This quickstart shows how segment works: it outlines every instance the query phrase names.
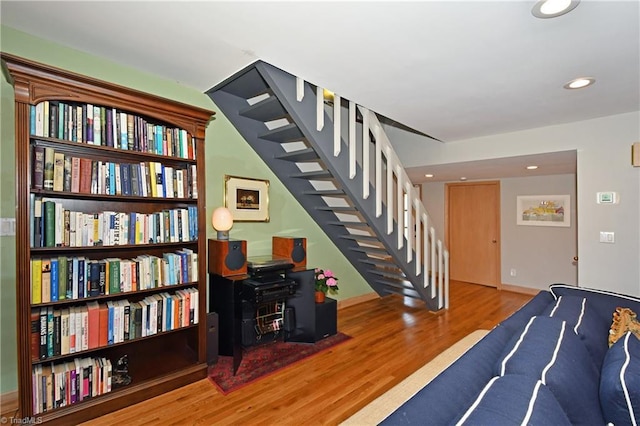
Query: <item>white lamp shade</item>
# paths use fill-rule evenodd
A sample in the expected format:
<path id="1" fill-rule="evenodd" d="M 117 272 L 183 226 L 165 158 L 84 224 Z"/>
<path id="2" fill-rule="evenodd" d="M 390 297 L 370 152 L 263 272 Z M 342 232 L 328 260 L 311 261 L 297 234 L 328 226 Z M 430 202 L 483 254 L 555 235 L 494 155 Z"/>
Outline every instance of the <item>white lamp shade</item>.
<path id="1" fill-rule="evenodd" d="M 215 209 L 212 215 L 212 220 L 211 222 L 214 229 L 218 231 L 228 231 L 232 228 L 233 224 L 233 218 L 231 212 L 226 207 L 220 207 Z"/>

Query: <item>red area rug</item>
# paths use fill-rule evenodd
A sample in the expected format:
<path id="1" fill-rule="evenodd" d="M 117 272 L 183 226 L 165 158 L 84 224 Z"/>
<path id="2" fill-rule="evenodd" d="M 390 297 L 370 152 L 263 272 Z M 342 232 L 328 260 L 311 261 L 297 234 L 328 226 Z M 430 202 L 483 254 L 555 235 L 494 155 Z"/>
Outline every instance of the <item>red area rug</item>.
<path id="1" fill-rule="evenodd" d="M 217 363 L 209 367 L 208 378 L 225 395 L 259 379 L 263 378 L 277 371 L 301 361 L 314 355 L 330 349 L 341 343 L 348 341 L 352 337 L 339 332 L 335 335 L 330 336 L 313 344 L 303 343 L 283 342 L 279 341 L 244 349 L 242 361 L 235 377 L 233 373 L 233 356 L 220 356 Z"/>

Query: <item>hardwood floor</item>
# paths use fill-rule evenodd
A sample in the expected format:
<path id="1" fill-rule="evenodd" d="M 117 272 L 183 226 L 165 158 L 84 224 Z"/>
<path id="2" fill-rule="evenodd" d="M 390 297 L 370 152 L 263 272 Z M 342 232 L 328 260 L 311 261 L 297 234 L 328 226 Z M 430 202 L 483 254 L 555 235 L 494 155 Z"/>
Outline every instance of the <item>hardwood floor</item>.
<path id="1" fill-rule="evenodd" d="M 289 425 L 338 424 L 409 375 L 452 344 L 476 329 L 490 329 L 526 303 L 533 296 L 472 284 L 452 282 L 450 292 L 451 307 L 447 312 L 431 313 L 416 301 L 395 295 L 365 302 L 338 310 L 338 329 L 354 338 L 337 347 L 224 396 L 206 379 L 91 421 L 85 425 L 111 425 L 115 424 L 138 425 L 176 424 L 219 425 L 236 424 Z"/>

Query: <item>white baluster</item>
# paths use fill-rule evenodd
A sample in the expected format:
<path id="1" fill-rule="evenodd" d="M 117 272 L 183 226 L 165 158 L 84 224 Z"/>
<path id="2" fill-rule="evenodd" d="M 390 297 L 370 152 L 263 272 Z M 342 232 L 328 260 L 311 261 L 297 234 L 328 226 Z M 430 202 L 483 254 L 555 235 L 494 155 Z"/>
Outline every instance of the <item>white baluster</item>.
<path id="1" fill-rule="evenodd" d="M 323 90 L 319 85 L 316 89 L 316 101 L 317 123 L 317 131 L 321 131 L 324 126 L 324 103 Z"/>
<path id="2" fill-rule="evenodd" d="M 304 97 L 304 82 L 306 81 L 298 77 L 296 77 L 296 98 L 298 102 L 302 101 Z"/>
<path id="3" fill-rule="evenodd" d="M 436 264 L 436 246 L 435 231 L 434 227 L 430 227 L 431 251 L 431 298 L 436 298 L 436 269 L 437 271 Z"/>
<path id="4" fill-rule="evenodd" d="M 382 213 L 382 147 L 381 149 L 382 142 L 381 131 L 380 127 L 377 123 L 374 127 L 374 133 L 376 141 L 375 146 L 375 197 L 376 195 L 375 204 L 375 213 L 376 217 L 380 217 Z"/>
<path id="5" fill-rule="evenodd" d="M 447 309 L 449 308 L 449 253 L 447 249 L 444 252 L 444 308 Z M 439 308 L 443 308 L 440 305 Z"/>
<path id="6" fill-rule="evenodd" d="M 397 219 L 398 226 L 397 235 L 397 248 L 400 249 L 404 246 L 404 183 L 402 174 L 400 172 L 400 167 L 399 164 L 396 168 L 397 172 Z"/>
<path id="7" fill-rule="evenodd" d="M 386 174 L 387 178 L 386 183 L 386 190 L 387 198 L 386 196 L 387 210 L 387 235 L 391 234 L 393 230 L 393 202 L 394 184 L 393 179 L 394 167 L 389 160 L 390 157 L 388 153 L 389 147 L 386 147 L 387 151 L 386 155 L 387 161 Z"/>
<path id="8" fill-rule="evenodd" d="M 334 95 L 333 111 L 334 139 L 334 156 L 336 157 L 340 154 L 341 148 L 341 109 L 340 105 L 341 103 L 341 99 L 339 95 L 335 94 Z"/>
<path id="9" fill-rule="evenodd" d="M 437 240 L 438 254 L 438 307 L 440 308 L 443 303 L 443 273 L 442 269 L 443 261 L 442 244 L 441 240 Z"/>
<path id="10" fill-rule="evenodd" d="M 363 156 L 362 163 L 363 175 L 362 179 L 363 189 L 363 199 L 368 199 L 370 192 L 369 188 L 370 178 L 370 159 L 369 155 L 370 147 L 370 123 L 369 110 L 363 107 L 361 107 L 363 118 L 363 144 L 362 148 Z"/>
<path id="11" fill-rule="evenodd" d="M 356 176 L 356 155 L 357 151 L 356 132 L 356 107 L 354 102 L 349 101 L 349 178 L 352 179 Z"/>

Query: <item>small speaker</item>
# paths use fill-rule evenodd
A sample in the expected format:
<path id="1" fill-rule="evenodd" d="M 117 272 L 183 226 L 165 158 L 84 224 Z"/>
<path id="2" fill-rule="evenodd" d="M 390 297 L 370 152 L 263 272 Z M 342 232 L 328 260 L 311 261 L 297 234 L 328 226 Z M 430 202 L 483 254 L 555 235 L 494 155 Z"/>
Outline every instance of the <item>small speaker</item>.
<path id="1" fill-rule="evenodd" d="M 632 144 L 632 165 L 635 167 L 640 167 L 640 142 L 637 142 Z"/>
<path id="2" fill-rule="evenodd" d="M 207 359 L 207 364 L 211 365 L 215 364 L 218 360 L 218 317 L 217 313 L 213 312 L 207 314 L 207 331 L 206 335 Z"/>
<path id="3" fill-rule="evenodd" d="M 306 267 L 306 238 L 284 237 L 272 236 L 272 254 L 276 256 L 286 258 L 292 262 L 295 268 L 299 267 L 304 268 Z"/>
<path id="4" fill-rule="evenodd" d="M 316 315 L 315 322 L 315 340 L 317 341 L 335 334 L 337 333 L 337 301 L 327 297 L 324 302 L 320 304 L 318 303 L 315 304 Z"/>
<path id="5" fill-rule="evenodd" d="M 224 240 L 208 239 L 208 246 L 209 273 L 211 273 L 223 276 L 239 275 L 247 273 L 246 249 L 246 241 L 242 240 Z"/>
<path id="6" fill-rule="evenodd" d="M 284 309 L 283 327 L 284 331 L 288 333 L 292 332 L 294 331 L 296 327 L 295 310 L 293 307 L 288 307 Z"/>

